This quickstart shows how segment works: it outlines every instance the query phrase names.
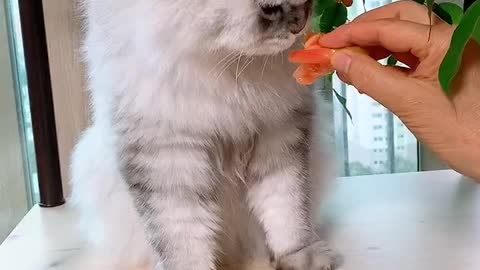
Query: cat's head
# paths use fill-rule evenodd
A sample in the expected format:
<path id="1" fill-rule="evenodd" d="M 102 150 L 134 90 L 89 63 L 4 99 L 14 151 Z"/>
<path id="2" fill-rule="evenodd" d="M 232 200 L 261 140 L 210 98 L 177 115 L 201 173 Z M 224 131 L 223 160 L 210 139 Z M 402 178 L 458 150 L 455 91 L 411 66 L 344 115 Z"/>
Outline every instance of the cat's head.
<path id="1" fill-rule="evenodd" d="M 289 48 L 293 45 L 307 23 L 313 0 L 100 0 L 79 0 L 88 18 L 89 31 L 97 33 L 91 43 L 103 38 L 112 43 L 108 51 L 127 46 L 126 41 L 136 48 L 140 48 L 147 56 L 158 50 L 168 54 L 181 54 L 191 50 L 202 53 L 221 50 L 237 54 L 250 55 L 265 55 L 276 54 Z"/>
<path id="2" fill-rule="evenodd" d="M 154 0 L 169 2 L 168 14 L 163 14 L 178 26 L 179 34 L 185 40 L 195 40 L 212 50 L 224 49 L 248 55 L 262 55 L 275 54 L 285 50 L 292 46 L 305 27 L 311 10 L 312 0 Z"/>

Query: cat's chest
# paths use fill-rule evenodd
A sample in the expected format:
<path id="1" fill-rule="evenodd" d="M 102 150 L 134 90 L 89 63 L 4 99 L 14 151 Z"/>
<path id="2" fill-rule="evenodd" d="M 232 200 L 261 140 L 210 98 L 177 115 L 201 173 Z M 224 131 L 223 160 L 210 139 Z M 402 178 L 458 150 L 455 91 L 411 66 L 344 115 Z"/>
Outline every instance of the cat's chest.
<path id="1" fill-rule="evenodd" d="M 272 62 L 272 66 L 263 67 L 260 62 L 251 64 L 246 68 L 238 71 L 233 67 L 217 75 L 210 67 L 205 67 L 196 62 L 179 63 L 175 68 L 158 70 L 142 69 L 132 72 L 123 78 L 130 78 L 129 87 L 119 92 L 114 103 L 115 113 L 134 117 L 129 117 L 144 122 L 149 126 L 156 125 L 161 129 L 178 130 L 191 130 L 201 133 L 215 133 L 228 134 L 234 137 L 242 136 L 256 131 L 262 126 L 282 123 L 290 117 L 291 113 L 309 103 L 310 93 L 305 89 L 298 86 L 291 76 L 292 68 L 284 63 L 278 63 Z"/>
<path id="2" fill-rule="evenodd" d="M 131 93 L 127 93 L 119 99 L 116 111 L 123 114 L 135 116 L 134 118 L 150 123 L 157 123 L 159 126 L 182 130 L 193 130 L 204 133 L 209 132 L 232 133 L 232 135 L 255 131 L 261 126 L 284 122 L 294 110 L 302 107 L 304 103 L 308 103 L 309 95 L 302 90 L 276 87 L 274 85 L 262 86 L 242 85 L 238 86 L 233 83 L 220 88 L 208 84 L 185 86 L 168 86 L 168 84 L 161 88 L 147 88 Z"/>

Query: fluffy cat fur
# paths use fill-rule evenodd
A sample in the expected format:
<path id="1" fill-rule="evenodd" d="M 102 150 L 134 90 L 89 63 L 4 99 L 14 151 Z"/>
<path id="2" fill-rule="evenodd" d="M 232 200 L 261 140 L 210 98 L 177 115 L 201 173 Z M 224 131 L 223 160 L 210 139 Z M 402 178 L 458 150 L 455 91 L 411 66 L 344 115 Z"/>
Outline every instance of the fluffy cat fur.
<path id="1" fill-rule="evenodd" d="M 297 85 L 291 75 L 295 68 L 285 60 L 283 52 L 294 47 L 311 1 L 299 0 L 81 0 L 87 29 L 84 48 L 89 80 L 93 123 L 82 136 L 74 152 L 72 161 L 73 201 L 79 209 L 88 239 L 106 263 L 101 269 L 123 269 L 212 270 L 224 266 L 245 264 L 259 258 L 270 257 L 272 266 L 278 269 L 309 270 L 330 269 L 334 267 L 333 253 L 315 233 L 314 224 L 318 195 L 322 185 L 329 177 L 331 155 L 324 138 L 328 130 L 319 111 L 327 106 L 320 101 L 315 107 L 314 96 L 310 90 Z"/>

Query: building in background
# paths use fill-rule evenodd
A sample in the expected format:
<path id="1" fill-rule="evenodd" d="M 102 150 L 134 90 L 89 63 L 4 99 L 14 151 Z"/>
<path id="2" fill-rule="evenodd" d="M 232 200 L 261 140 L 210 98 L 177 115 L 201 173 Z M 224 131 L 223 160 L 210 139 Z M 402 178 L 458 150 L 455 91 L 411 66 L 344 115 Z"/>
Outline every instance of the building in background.
<path id="1" fill-rule="evenodd" d="M 399 119 L 393 115 L 381 105 L 365 95 L 361 95 L 354 87 L 343 84 L 339 79 L 334 76 L 333 87 L 343 96 L 347 98 L 347 106 L 353 117 L 351 122 L 340 103 L 334 100 L 335 131 L 337 151 L 340 164 L 341 175 L 357 175 L 417 171 L 417 142 L 415 138 Z M 365 11 L 362 2 L 356 2 L 349 10 L 350 20 Z M 392 2 L 388 1 L 366 1 L 366 9 L 369 10 Z"/>

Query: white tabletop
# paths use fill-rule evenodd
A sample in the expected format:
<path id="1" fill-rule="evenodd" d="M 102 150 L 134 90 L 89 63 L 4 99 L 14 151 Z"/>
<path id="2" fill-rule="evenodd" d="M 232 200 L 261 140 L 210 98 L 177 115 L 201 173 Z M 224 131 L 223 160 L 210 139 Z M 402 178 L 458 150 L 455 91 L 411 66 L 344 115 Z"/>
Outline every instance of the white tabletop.
<path id="1" fill-rule="evenodd" d="M 474 184 L 451 171 L 438 171 L 436 172 L 342 178 L 338 180 L 324 208 L 323 228 L 332 245 L 344 255 L 344 264 L 340 269 L 349 270 L 457 270 L 480 270 L 480 185 Z M 7 270 L 75 270 L 88 248 L 72 230 L 76 220 L 75 212 L 67 206 L 50 209 L 33 208 L 22 222 L 0 247 L 0 269 Z M 87 266 L 82 269 L 91 270 Z"/>

